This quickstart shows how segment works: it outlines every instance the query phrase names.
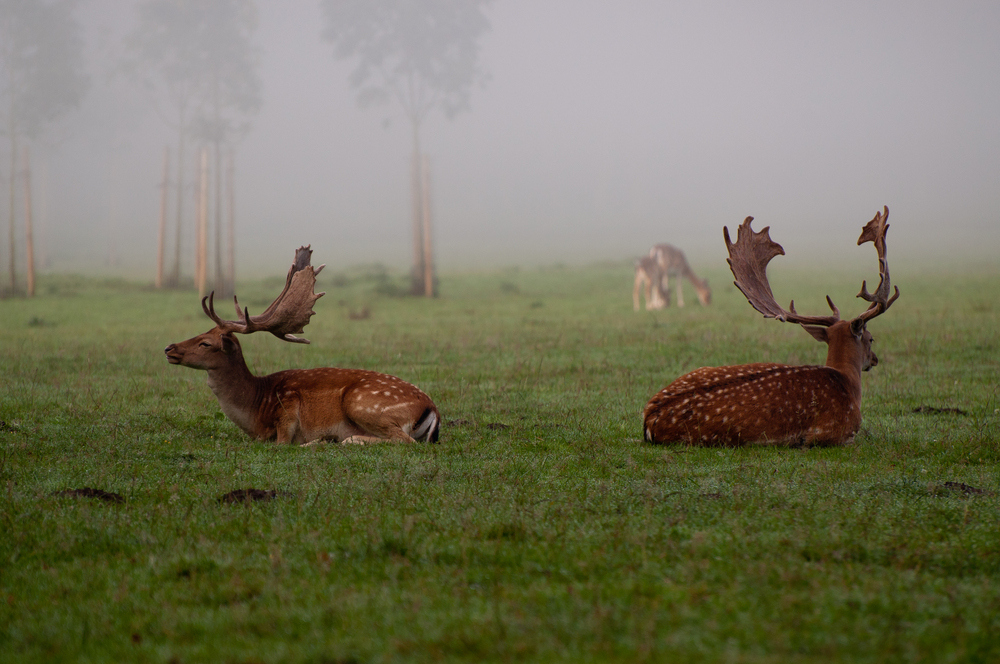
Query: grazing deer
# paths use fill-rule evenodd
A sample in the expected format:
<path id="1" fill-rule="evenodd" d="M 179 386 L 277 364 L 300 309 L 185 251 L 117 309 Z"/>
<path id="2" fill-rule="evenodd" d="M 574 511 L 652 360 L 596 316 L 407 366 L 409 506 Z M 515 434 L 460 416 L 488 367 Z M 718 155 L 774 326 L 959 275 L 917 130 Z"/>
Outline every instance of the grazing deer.
<path id="1" fill-rule="evenodd" d="M 633 293 L 633 303 L 635 312 L 640 310 L 640 291 L 644 291 L 645 306 L 646 310 L 662 309 L 667 304 L 663 294 L 658 265 L 655 259 L 650 256 L 644 256 L 635 263 L 635 277 Z"/>
<path id="2" fill-rule="evenodd" d="M 796 313 L 793 301 L 788 311 L 776 304 L 766 277 L 766 266 L 774 256 L 785 254 L 781 246 L 769 239 L 769 227 L 754 233 L 749 216 L 739 227 L 736 244 L 732 243 L 726 227 L 724 235 L 736 284 L 752 306 L 766 317 L 799 324 L 816 339 L 829 345 L 826 366 L 791 366 L 769 363 L 698 369 L 677 379 L 652 398 L 644 409 L 644 438 L 653 443 L 683 442 L 711 446 L 737 446 L 747 444 L 799 445 L 838 445 L 851 443 L 861 424 L 861 374 L 879 363 L 871 348 L 873 339 L 866 326 L 869 321 L 885 312 L 900 295 L 897 287 L 890 298 L 890 282 L 885 243 L 888 207 L 865 226 L 857 243 L 874 242 L 878 254 L 880 281 L 873 295 L 868 293 L 865 281 L 858 296 L 871 303 L 866 311 L 851 321 L 841 320 L 838 309 L 827 296 L 832 316 L 806 316 Z"/>
<path id="3" fill-rule="evenodd" d="M 661 279 L 660 287 L 666 306 L 670 304 L 669 281 L 672 276 L 676 280 L 677 302 L 678 307 L 684 307 L 682 287 L 682 278 L 688 279 L 695 289 L 698 299 L 703 306 L 711 303 L 711 291 L 706 280 L 699 279 L 691 269 L 683 252 L 679 249 L 669 244 L 658 244 L 651 248 L 649 256 L 656 261 Z"/>
<path id="4" fill-rule="evenodd" d="M 298 249 L 282 292 L 262 314 L 253 317 L 234 300 L 239 320 L 224 321 L 214 312 L 214 292 L 202 300 L 202 309 L 217 325 L 208 332 L 164 348 L 169 363 L 208 371 L 209 386 L 227 417 L 246 433 L 258 439 L 305 444 L 326 440 L 360 444 L 384 440 L 411 442 L 415 440 L 437 441 L 440 422 L 438 410 L 429 397 L 416 387 L 394 376 L 358 369 L 322 368 L 282 371 L 265 376 L 254 376 L 245 364 L 240 344 L 235 335 L 266 331 L 288 342 L 309 343 L 307 339 L 296 337 L 313 316 L 312 306 L 324 293 L 314 294 L 315 279 L 324 266 L 312 269 L 310 262 L 312 250 L 307 246 Z"/>

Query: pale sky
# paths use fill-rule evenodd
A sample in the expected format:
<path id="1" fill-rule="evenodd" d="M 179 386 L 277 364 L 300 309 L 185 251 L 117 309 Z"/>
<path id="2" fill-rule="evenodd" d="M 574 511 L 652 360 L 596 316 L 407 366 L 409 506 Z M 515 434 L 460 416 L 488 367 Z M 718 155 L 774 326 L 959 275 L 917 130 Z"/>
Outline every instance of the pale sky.
<path id="1" fill-rule="evenodd" d="M 1000 245 L 1000 2 L 706 2 L 542 0 L 496 0 L 487 10 L 493 29 L 482 39 L 482 63 L 492 78 L 471 96 L 472 109 L 450 121 L 436 115 L 427 125 L 422 144 L 431 158 L 437 263 L 444 270 L 496 265 L 619 260 L 642 254 L 654 243 L 673 242 L 701 261 L 723 261 L 722 228 L 753 214 L 787 250 L 789 260 L 871 260 L 854 245 L 861 228 L 884 204 L 890 207 L 890 250 L 895 261 L 992 262 Z M 359 109 L 347 80 L 351 64 L 337 61 L 320 35 L 323 21 L 316 1 L 263 0 L 258 3 L 263 105 L 237 155 L 237 213 L 240 274 L 283 271 L 297 245 L 312 242 L 317 262 L 344 266 L 378 261 L 408 270 L 410 253 L 409 126 L 395 107 Z M 99 72 L 102 54 L 115 52 L 114 33 L 130 26 L 129 2 L 92 0 L 80 7 L 92 58 L 93 86 L 81 112 L 66 120 L 53 143 L 35 148 L 44 164 L 44 231 L 53 269 L 88 266 L 133 274 L 149 269 L 154 257 L 162 147 L 175 139 L 138 93 Z M 112 251 L 119 264 L 105 265 Z"/>

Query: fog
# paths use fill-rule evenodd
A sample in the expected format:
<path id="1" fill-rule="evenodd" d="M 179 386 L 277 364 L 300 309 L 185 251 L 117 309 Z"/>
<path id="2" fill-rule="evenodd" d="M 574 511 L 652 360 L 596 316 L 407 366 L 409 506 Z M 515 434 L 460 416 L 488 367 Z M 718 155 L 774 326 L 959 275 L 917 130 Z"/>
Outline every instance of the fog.
<path id="1" fill-rule="evenodd" d="M 854 245 L 862 225 L 886 204 L 891 210 L 890 256 L 897 263 L 996 264 L 1000 239 L 1000 7 L 997 2 L 703 2 L 544 0 L 497 0 L 486 9 L 492 28 L 481 40 L 481 63 L 491 78 L 471 93 L 471 109 L 450 120 L 436 113 L 427 122 L 421 141 L 431 160 L 436 263 L 443 272 L 501 266 L 626 260 L 668 241 L 686 250 L 694 263 L 724 270 L 722 230 L 752 214 L 786 249 L 789 262 L 875 261 Z M 353 64 L 333 58 L 333 47 L 321 38 L 323 18 L 317 1 L 258 0 L 258 30 L 263 105 L 235 151 L 238 275 L 281 273 L 299 244 L 312 243 L 315 260 L 339 269 L 374 261 L 407 271 L 410 259 L 410 127 L 395 105 L 360 109 L 348 80 Z M 177 139 L 142 91 L 114 73 L 122 37 L 135 23 L 132 2 L 91 0 L 77 9 L 85 40 L 90 88 L 79 109 L 67 115 L 32 146 L 39 243 L 44 271 L 88 271 L 153 279 L 163 149 Z"/>

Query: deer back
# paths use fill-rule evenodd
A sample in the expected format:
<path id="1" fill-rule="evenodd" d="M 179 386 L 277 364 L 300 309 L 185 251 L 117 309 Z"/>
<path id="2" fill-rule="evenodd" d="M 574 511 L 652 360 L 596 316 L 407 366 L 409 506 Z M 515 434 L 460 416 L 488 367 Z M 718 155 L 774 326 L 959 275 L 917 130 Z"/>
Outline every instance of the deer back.
<path id="1" fill-rule="evenodd" d="M 757 363 L 748 365 L 702 368 L 680 377 L 653 397 L 644 409 L 644 439 L 656 443 L 684 442 L 690 444 L 714 446 L 737 446 L 749 444 L 799 445 L 828 445 L 849 442 L 860 426 L 860 394 L 849 378 L 836 369 L 826 366 L 791 366 L 769 363 Z"/>

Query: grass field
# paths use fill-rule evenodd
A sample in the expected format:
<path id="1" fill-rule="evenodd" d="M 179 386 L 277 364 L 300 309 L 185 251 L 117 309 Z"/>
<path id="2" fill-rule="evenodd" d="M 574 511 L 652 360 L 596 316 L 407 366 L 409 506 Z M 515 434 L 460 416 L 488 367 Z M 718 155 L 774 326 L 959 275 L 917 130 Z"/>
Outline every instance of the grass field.
<path id="1" fill-rule="evenodd" d="M 440 298 L 428 302 L 391 295 L 403 281 L 373 269 L 323 273 L 308 346 L 282 343 L 267 334 L 244 338 L 244 352 L 257 374 L 293 367 L 344 366 L 383 370 L 415 383 L 435 399 L 444 419 L 440 444 L 290 447 L 250 441 L 222 416 L 201 372 L 166 364 L 162 348 L 211 328 L 192 292 L 158 292 L 126 282 L 60 277 L 43 279 L 37 299 L 0 301 L 0 662 L 403 662 L 458 661 L 995 662 L 1000 654 L 1000 272 L 892 270 L 902 297 L 871 326 L 881 364 L 864 377 L 863 427 L 854 446 L 836 449 L 709 449 L 651 446 L 641 441 L 641 407 L 663 384 L 698 366 L 764 361 L 822 364 L 826 350 L 798 327 L 761 319 L 720 270 L 708 275 L 715 289 L 713 306 L 702 309 L 689 289 L 687 308 L 633 314 L 629 264 L 443 275 Z M 847 317 L 861 311 L 860 276 L 775 270 L 771 280 L 780 302 L 793 297 L 803 313 L 823 313 L 827 291 Z M 241 301 L 259 312 L 280 289 L 281 278 L 240 284 Z M 221 504 L 220 495 L 247 487 L 280 492 L 269 502 Z M 124 503 L 56 494 L 86 487 L 119 494 Z"/>

